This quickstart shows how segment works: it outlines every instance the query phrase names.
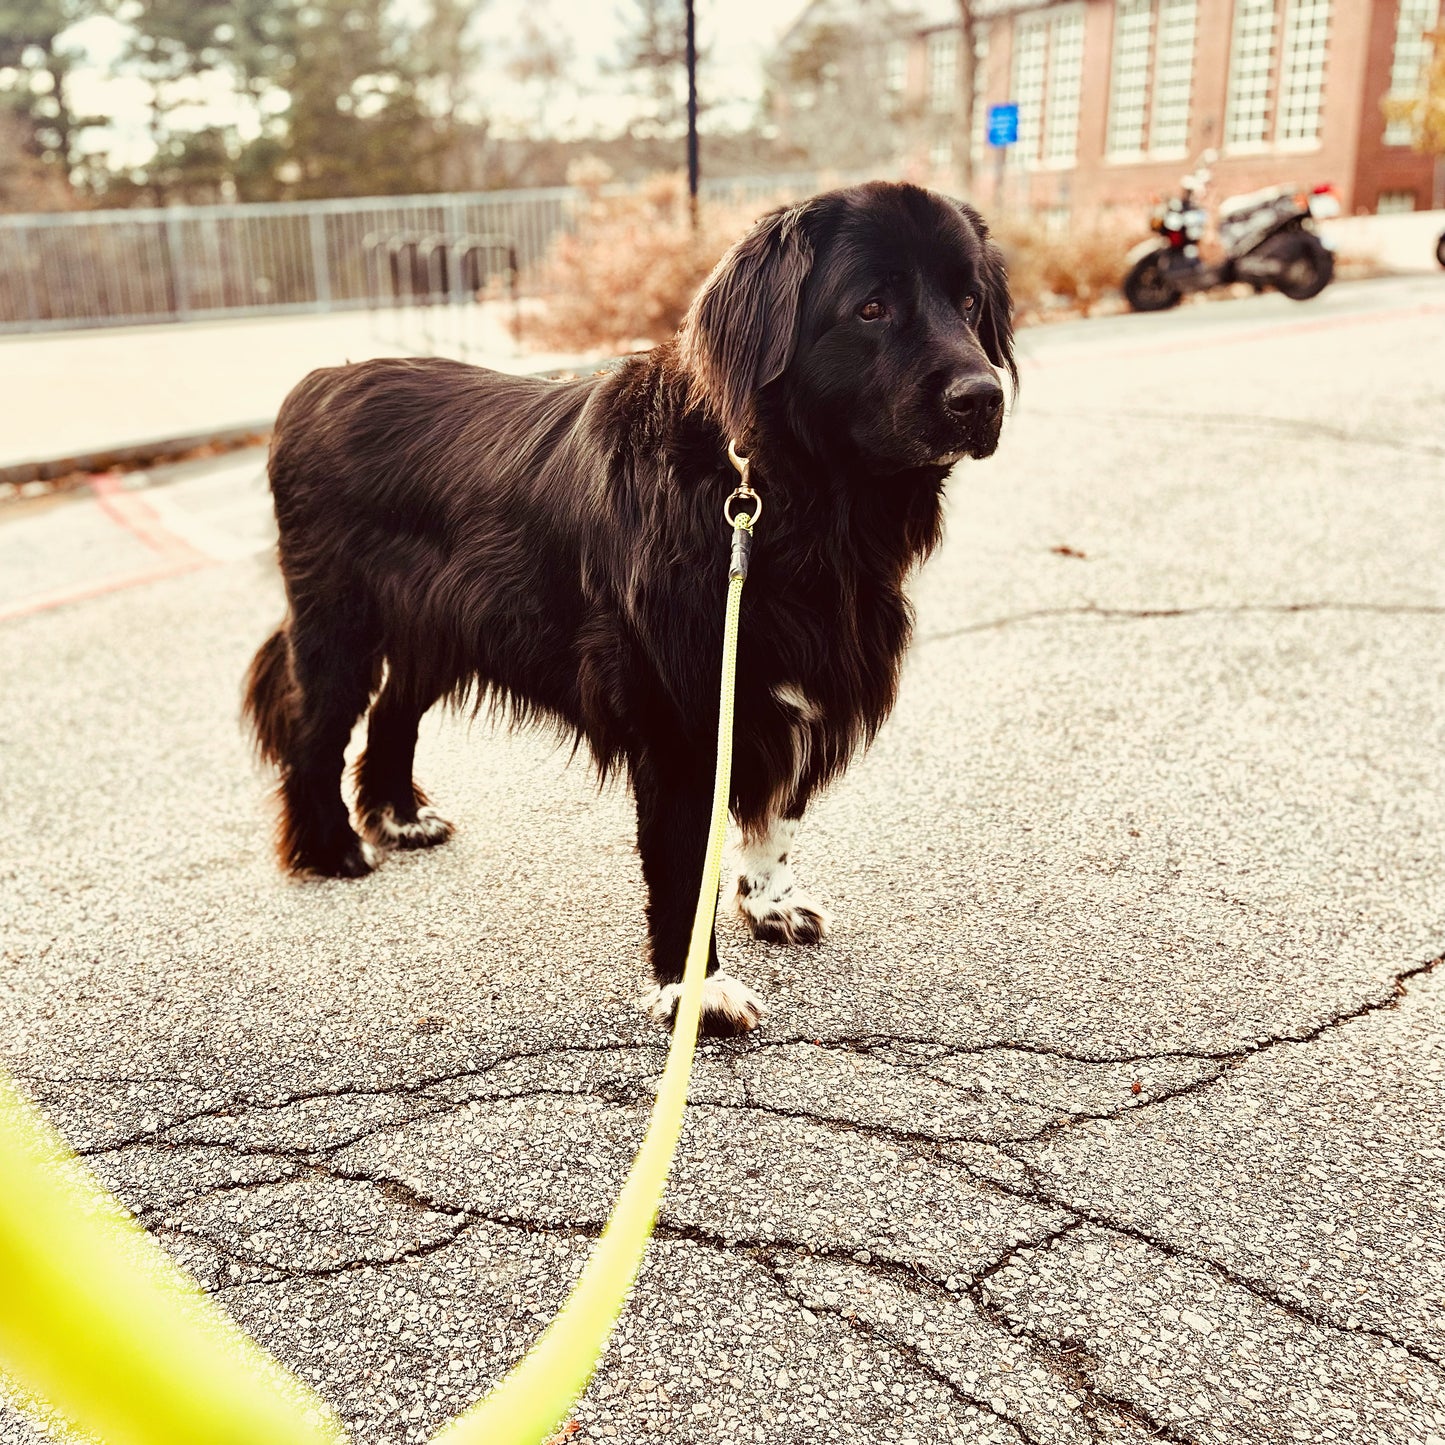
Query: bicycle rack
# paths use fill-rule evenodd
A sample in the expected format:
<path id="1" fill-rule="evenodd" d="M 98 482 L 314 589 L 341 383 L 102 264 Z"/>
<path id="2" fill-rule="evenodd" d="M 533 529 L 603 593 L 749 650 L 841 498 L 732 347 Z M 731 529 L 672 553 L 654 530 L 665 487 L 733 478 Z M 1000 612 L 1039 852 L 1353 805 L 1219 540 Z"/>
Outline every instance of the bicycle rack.
<path id="1" fill-rule="evenodd" d="M 493 233 L 397 232 L 368 232 L 363 238 L 368 309 L 372 317 L 372 336 L 406 350 L 415 326 L 425 354 L 437 354 L 438 349 L 469 359 L 474 349 L 474 309 L 495 272 L 505 266 L 514 342 L 520 336 L 520 282 L 517 246 L 510 237 Z M 382 308 L 388 308 L 396 332 L 392 337 L 381 337 Z"/>

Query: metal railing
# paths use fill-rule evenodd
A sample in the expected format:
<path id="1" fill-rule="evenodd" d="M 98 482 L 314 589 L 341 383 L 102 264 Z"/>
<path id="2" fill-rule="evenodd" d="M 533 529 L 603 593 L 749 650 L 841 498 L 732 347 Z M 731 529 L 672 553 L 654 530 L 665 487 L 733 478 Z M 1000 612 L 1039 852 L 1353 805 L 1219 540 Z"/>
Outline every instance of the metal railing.
<path id="1" fill-rule="evenodd" d="M 0 333 L 290 313 L 321 313 L 375 305 L 381 293 L 367 239 L 397 234 L 502 239 L 511 250 L 512 276 L 537 264 L 558 232 L 574 227 L 584 195 L 578 189 L 563 187 L 516 191 L 0 216 Z M 710 182 L 702 187 L 706 199 L 744 201 L 803 195 L 821 187 L 814 175 L 782 175 Z"/>

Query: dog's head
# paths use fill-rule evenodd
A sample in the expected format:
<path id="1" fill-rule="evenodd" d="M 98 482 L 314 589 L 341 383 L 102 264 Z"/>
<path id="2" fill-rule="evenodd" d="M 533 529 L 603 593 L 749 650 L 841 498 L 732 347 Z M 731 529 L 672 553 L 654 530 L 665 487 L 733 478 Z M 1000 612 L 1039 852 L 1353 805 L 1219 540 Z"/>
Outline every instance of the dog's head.
<path id="1" fill-rule="evenodd" d="M 680 355 L 692 378 L 695 397 L 741 442 L 750 438 L 763 416 L 780 418 L 815 453 L 828 458 L 844 452 L 860 470 L 881 475 L 990 455 L 997 447 L 1004 403 L 999 370 L 1018 383 L 1012 348 L 1011 305 L 1004 262 L 976 209 L 911 185 L 878 182 L 826 194 L 763 217 L 722 259 L 694 301 L 679 338 Z"/>

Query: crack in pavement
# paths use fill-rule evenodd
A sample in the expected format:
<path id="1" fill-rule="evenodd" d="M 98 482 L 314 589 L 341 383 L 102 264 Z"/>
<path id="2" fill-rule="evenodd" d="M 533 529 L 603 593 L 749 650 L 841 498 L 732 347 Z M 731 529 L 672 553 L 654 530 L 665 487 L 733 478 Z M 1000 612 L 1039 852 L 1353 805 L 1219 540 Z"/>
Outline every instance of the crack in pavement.
<path id="1" fill-rule="evenodd" d="M 1007 1049 L 1088 1064 L 1139 1063 L 1169 1058 L 1213 1060 L 1222 1066 L 1211 1075 L 1106 1111 L 1069 1111 L 1020 1139 L 949 1137 L 763 1102 L 739 1065 L 768 1049 L 800 1044 L 865 1053 L 902 1044 L 936 1047 L 934 1040 L 873 1033 L 822 1040 L 797 1037 L 721 1047 L 717 1052 L 742 1091 L 743 1104 L 711 1102 L 697 1107 L 768 1113 L 843 1132 L 884 1137 L 936 1162 L 944 1144 L 974 1142 L 994 1147 L 1023 1171 L 1029 1187 L 1006 1183 L 948 1155 L 949 1162 L 981 1189 L 1062 1213 L 1069 1222 L 1042 1237 L 1016 1242 L 961 1286 L 985 1313 L 981 1285 L 1025 1249 L 1044 1248 L 1086 1222 L 1205 1271 L 1314 1327 L 1374 1338 L 1436 1368 L 1445 1361 L 1376 1327 L 1349 1324 L 1275 1292 L 1268 1284 L 1046 1189 L 1036 1168 L 1015 1152 L 1023 1144 L 1043 1143 L 1065 1130 L 1090 1122 L 1107 1121 L 1212 1087 L 1250 1057 L 1287 1044 L 1305 1045 L 1348 1023 L 1398 1006 L 1411 980 L 1427 975 L 1445 963 L 1441 955 L 1393 974 L 1387 992 L 1294 1033 L 1283 1033 L 1231 1051 L 1168 1050 L 1149 1054 L 1087 1055 L 1035 1044 L 998 1042 L 946 1047 L 914 1063 L 885 1060 L 894 1067 L 923 1072 L 945 1060 Z M 196 1145 L 292 1165 L 310 1175 L 370 1184 L 409 1209 L 450 1218 L 455 1224 L 444 1238 L 427 1241 L 380 1260 L 349 1260 L 331 1267 L 280 1266 L 221 1244 L 202 1230 L 166 1225 L 150 1210 L 139 1215 L 160 1233 L 197 1239 L 230 1265 L 273 1271 L 273 1279 L 219 1284 L 216 1292 L 288 1278 L 324 1277 L 367 1268 L 384 1269 L 445 1250 L 480 1223 L 524 1233 L 596 1238 L 605 1221 L 542 1221 L 504 1214 L 493 1216 L 429 1196 L 419 1186 L 362 1170 L 339 1168 L 328 1157 L 380 1133 L 440 1117 L 475 1103 L 553 1096 L 601 1095 L 624 1107 L 641 1103 L 645 1075 L 588 1080 L 575 1089 L 531 1085 L 483 1098 L 436 1099 L 437 1107 L 403 1120 L 385 1120 L 325 1146 L 304 1148 L 211 1144 Z M 126 1140 L 82 1151 L 96 1157 L 143 1145 L 167 1145 L 163 1134 L 240 1109 L 262 1115 L 316 1099 L 358 1097 L 436 1098 L 428 1090 L 469 1080 L 483 1080 L 508 1063 L 610 1053 L 663 1052 L 655 1043 L 558 1046 L 505 1052 L 487 1063 L 404 1084 L 336 1087 L 250 1105 L 242 1097 Z M 904 1280 L 909 1288 L 949 1291 L 949 1284 L 916 1265 L 813 1246 L 799 1239 L 727 1237 L 700 1227 L 676 1225 L 662 1218 L 655 1238 L 687 1241 L 755 1260 L 762 1251 L 775 1278 L 778 1253 L 791 1250 Z M 1166 1440 L 1183 1441 L 1131 1402 L 1106 1395 L 1082 1366 L 1072 1374 L 1054 1371 L 1117 1419 L 1126 1419 Z M 912 1347 L 891 1340 L 891 1345 L 967 1403 L 997 1415 L 993 1407 L 962 1392 Z M 228 1181 L 167 1207 L 176 1208 L 222 1193 L 261 1189 L 278 1181 Z M 30 1079 L 54 1084 L 148 1082 L 205 1087 L 169 1076 L 127 1080 L 72 1077 L 64 1080 L 32 1075 Z M 998 1321 L 1029 1340 L 1044 1365 L 1065 1346 L 1035 1336 L 1001 1315 Z M 1017 1422 L 998 1416 L 1032 1445 L 1033 1437 Z M 1076 1340 L 1072 1358 L 1087 1363 L 1088 1351 Z M 871 1325 L 866 1332 L 886 1341 Z"/>
<path id="2" fill-rule="evenodd" d="M 1081 1340 L 1055 1341 L 1034 1332 L 1025 1321 L 1012 1319 L 1003 1308 L 987 1299 L 982 1289 L 986 1280 L 1009 1266 L 1023 1249 L 1052 1249 L 1056 1243 L 1088 1222 L 1077 1216 L 1066 1225 L 1044 1237 L 1036 1244 L 1022 1243 L 1011 1248 L 973 1279 L 967 1290 L 980 1317 L 1025 1342 L 1031 1356 L 1063 1382 L 1079 1392 L 1086 1402 L 1084 1413 L 1086 1427 L 1094 1441 L 1101 1439 L 1095 1413 L 1101 1406 L 1117 1419 L 1137 1426 L 1153 1436 L 1180 1445 L 1194 1445 L 1188 1439 L 1177 1434 L 1138 1403 L 1104 1390 L 1097 1381 L 1097 1358 Z"/>
<path id="3" fill-rule="evenodd" d="M 126 1138 L 73 1150 L 80 1158 L 91 1157 L 142 1144 L 166 1142 L 161 1136 L 206 1120 L 275 1112 L 318 1100 L 358 1097 L 427 1097 L 430 1090 L 484 1076 L 510 1063 L 541 1059 L 553 1060 L 576 1054 L 621 1053 L 654 1050 L 659 1054 L 659 1073 L 665 1060 L 666 1046 L 645 1041 L 627 1041 L 591 1045 L 566 1043 L 502 1053 L 486 1063 L 412 1080 L 399 1080 L 387 1084 L 351 1083 L 301 1091 L 279 1099 L 251 1099 L 243 1089 L 218 1104 L 145 1129 Z M 60 1087 L 76 1084 L 122 1085 L 127 1084 L 177 1085 L 213 1094 L 214 1087 L 177 1077 L 68 1075 L 63 1077 L 19 1071 L 12 1076 L 19 1082 L 32 1085 L 39 1083 Z M 395 1120 L 377 1128 L 396 1127 Z"/>
<path id="4" fill-rule="evenodd" d="M 1124 1400 L 1099 1388 L 1095 1373 L 1075 1366 L 1066 1368 L 1053 1342 L 1040 1339 L 983 1298 L 979 1290 L 984 1280 L 1008 1265 L 1022 1250 L 1046 1250 L 1085 1222 L 1078 1219 L 1036 1238 L 1016 1242 L 976 1274 L 962 1291 L 978 1315 L 1005 1335 L 1022 1340 L 1031 1357 L 1064 1386 L 1081 1395 L 1083 1421 L 1092 1439 L 1101 1439 L 1096 1416 L 1105 1412 L 1121 1421 L 1139 1426 L 1158 1438 L 1191 1445 L 1133 1401 Z M 781 1270 L 780 1249 L 760 1251 L 760 1257 L 786 1295 L 805 1310 L 839 1317 L 864 1336 L 894 1348 L 918 1369 L 945 1386 L 954 1396 L 1000 1420 L 1030 1445 L 1053 1445 L 1054 1437 L 1039 1434 L 1025 1420 L 1017 1419 L 994 1404 L 992 1399 L 972 1394 L 941 1364 L 930 1359 L 925 1349 L 901 1338 L 885 1326 L 861 1318 L 857 1312 L 801 1295 Z M 959 1296 L 925 1275 L 921 1291 L 917 1279 L 902 1280 L 912 1298 L 928 1291 L 956 1308 Z M 859 1262 L 846 1257 L 839 1261 L 857 1269 Z M 796 1253 L 821 1257 L 805 1247 Z"/>
<path id="5" fill-rule="evenodd" d="M 1114 622 L 1211 616 L 1312 614 L 1327 613 L 1426 616 L 1445 616 L 1445 606 L 1426 604 L 1387 604 L 1316 601 L 1299 603 L 1213 604 L 1163 608 L 1114 608 L 1091 603 L 1079 606 L 1038 609 L 920 635 L 915 642 L 920 646 L 1024 623 L 1063 618 L 1086 618 Z"/>
<path id="6" fill-rule="evenodd" d="M 1396 1338 L 1383 1329 L 1335 1320 L 1275 1292 L 1267 1284 L 1240 1273 L 1207 1255 L 1199 1254 L 1147 1233 L 1144 1229 L 1082 1204 L 1052 1195 L 1039 1182 L 1037 1170 L 1025 1161 L 1016 1160 L 1033 1185 L 1027 1189 L 979 1174 L 960 1160 L 961 1167 L 978 1183 L 988 1182 L 1005 1194 L 1040 1207 L 1049 1207 L 1075 1216 L 1077 1222 L 1089 1223 L 1104 1231 L 1129 1238 L 1168 1257 L 1198 1267 L 1272 1305 L 1301 1322 L 1342 1333 L 1372 1337 L 1401 1350 L 1422 1363 L 1445 1369 L 1445 1358 Z"/>
<path id="7" fill-rule="evenodd" d="M 1010 1429 L 1026 1445 L 1052 1445 L 1048 1441 L 1036 1435 L 1022 1422 L 997 1409 L 989 1400 L 970 1394 L 941 1367 L 928 1360 L 918 1347 L 897 1338 L 851 1311 L 815 1302 L 806 1305 L 790 1287 L 775 1254 L 766 1254 L 757 1262 L 773 1279 L 784 1296 L 800 1309 L 805 1309 L 812 1313 L 830 1315 L 841 1320 L 861 1336 L 896 1353 L 917 1371 L 941 1385 L 958 1400 L 992 1416 Z"/>
<path id="8" fill-rule="evenodd" d="M 1086 1052 L 1003 1037 L 964 1045 L 940 1044 L 936 1037 L 871 1032 L 822 1038 L 810 1032 L 743 1042 L 708 1042 L 698 1057 L 727 1059 L 747 1096 L 747 1082 L 736 1074 L 736 1061 L 768 1050 L 804 1044 L 824 1049 L 878 1056 L 877 1050 L 901 1045 L 937 1048 L 941 1051 L 912 1065 L 883 1059 L 895 1067 L 926 1071 L 926 1066 L 950 1059 L 1003 1051 L 1025 1053 L 1076 1063 L 1102 1065 L 1158 1062 L 1170 1059 L 1214 1061 L 1230 1066 L 1280 1045 L 1311 1043 L 1330 1030 L 1376 1011 L 1396 1007 L 1408 981 L 1429 973 L 1445 961 L 1445 953 L 1391 975 L 1389 994 L 1327 1018 L 1303 1031 L 1270 1035 L 1228 1050 L 1170 1049 L 1139 1053 Z M 431 1076 L 388 1083 L 350 1083 L 298 1092 L 281 1099 L 251 1101 L 243 1090 L 223 1102 L 114 1141 L 74 1150 L 79 1157 L 93 1157 L 144 1143 L 164 1142 L 161 1136 L 208 1119 L 272 1112 L 327 1098 L 419 1096 L 446 1085 L 482 1078 L 509 1063 L 604 1053 L 658 1053 L 658 1073 L 665 1058 L 665 1045 L 633 1040 L 584 1045 L 563 1043 L 499 1054 L 488 1062 Z M 13 1076 L 20 1082 L 65 1087 L 74 1084 L 137 1084 L 178 1085 L 210 1093 L 214 1088 L 179 1076 L 75 1075 L 58 1076 L 20 1071 Z M 1119 1111 L 1151 1105 L 1218 1081 L 1222 1073 L 1144 1102 L 1126 1101 Z M 897 1130 L 898 1138 L 953 1142 L 994 1142 L 980 1139 L 946 1139 Z M 595 1092 L 586 1086 L 575 1090 L 532 1090 L 568 1094 Z M 858 1123 L 858 1127 L 889 1132 L 890 1126 Z M 526 1097 L 528 1089 L 496 1097 Z M 816 1123 L 842 1122 L 818 1115 Z M 394 1120 L 368 1132 L 397 1126 Z M 1066 1126 L 1067 1118 L 1046 1128 Z"/>

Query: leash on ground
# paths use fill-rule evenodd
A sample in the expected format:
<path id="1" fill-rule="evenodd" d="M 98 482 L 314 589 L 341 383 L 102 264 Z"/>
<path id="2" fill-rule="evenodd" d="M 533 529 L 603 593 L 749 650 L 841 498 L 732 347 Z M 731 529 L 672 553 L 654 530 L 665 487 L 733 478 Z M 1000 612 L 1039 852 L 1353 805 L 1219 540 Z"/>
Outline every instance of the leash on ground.
<path id="1" fill-rule="evenodd" d="M 347 1437 L 333 1411 L 240 1328 L 78 1162 L 60 1137 L 0 1070 L 0 1365 L 36 1410 L 56 1413 L 106 1445 L 334 1445 Z M 750 464 L 730 441 L 728 454 L 741 479 L 722 507 L 732 535 L 721 672 L 717 760 L 705 862 L 670 1048 L 647 1131 L 605 1229 L 562 1308 L 528 1353 L 487 1396 L 441 1429 L 433 1445 L 543 1445 L 590 1381 L 641 1267 L 680 1136 L 701 1014 L 702 994 L 718 895 L 730 790 L 733 708 L 741 595 L 762 500 L 750 485 Z"/>
<path id="2" fill-rule="evenodd" d="M 749 485 L 749 465 L 730 442 L 729 453 L 741 482 L 724 504 L 724 516 L 734 529 L 725 618 L 715 779 L 704 869 L 674 1024 L 672 1042 L 646 1134 L 605 1229 L 567 1301 L 528 1354 L 486 1397 L 439 1432 L 434 1445 L 541 1445 L 589 1383 L 638 1273 L 660 1204 L 681 1130 L 701 1011 L 701 999 L 718 896 L 730 790 L 733 709 L 740 599 L 748 567 L 752 528 L 761 512 L 761 500 Z M 738 509 L 738 503 L 753 505 L 752 513 Z"/>

